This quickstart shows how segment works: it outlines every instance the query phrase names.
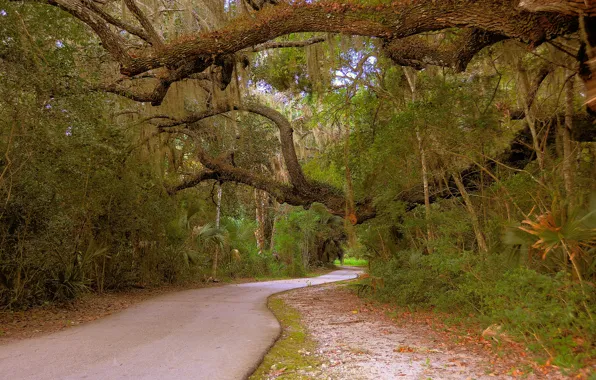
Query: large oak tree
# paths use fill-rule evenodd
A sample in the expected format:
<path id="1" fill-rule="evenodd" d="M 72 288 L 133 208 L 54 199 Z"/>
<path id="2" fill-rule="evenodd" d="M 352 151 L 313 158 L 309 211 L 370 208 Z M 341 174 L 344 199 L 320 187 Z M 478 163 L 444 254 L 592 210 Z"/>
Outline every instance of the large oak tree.
<path id="1" fill-rule="evenodd" d="M 300 46 L 321 42 L 322 38 L 289 42 L 275 41 L 278 37 L 301 32 L 322 32 L 371 37 L 382 41 L 382 52 L 397 64 L 420 69 L 428 65 L 436 65 L 464 72 L 468 64 L 482 49 L 502 41 L 512 39 L 526 44 L 531 49 L 562 36 L 580 34 L 581 46 L 576 53 L 577 70 L 586 85 L 588 114 L 596 113 L 595 52 L 592 47 L 596 44 L 596 25 L 591 18 L 596 15 L 596 7 L 588 2 L 569 0 L 562 1 L 540 0 L 507 1 L 493 0 L 417 0 L 368 2 L 362 1 L 306 1 L 284 2 L 260 0 L 248 0 L 244 3 L 225 3 L 230 8 L 233 4 L 243 11 L 229 12 L 231 19 L 199 28 L 181 36 L 165 38 L 157 23 L 160 14 L 149 15 L 142 3 L 135 0 L 123 0 L 122 4 L 109 0 L 23 0 L 59 7 L 87 25 L 97 37 L 122 76 L 100 86 L 100 90 L 114 93 L 136 101 L 160 105 L 174 83 L 190 79 L 203 81 L 222 90 L 229 85 L 239 64 L 247 65 L 245 53 L 281 47 Z M 271 120 L 279 128 L 282 153 L 289 176 L 289 183 L 284 183 L 235 166 L 228 156 L 210 157 L 208 153 L 197 147 L 197 157 L 205 169 L 169 190 L 173 192 L 190 187 L 207 180 L 230 181 L 246 184 L 267 191 L 281 202 L 307 206 L 317 201 L 325 204 L 331 212 L 341 215 L 345 212 L 345 197 L 343 192 L 328 185 L 310 180 L 303 173 L 295 151 L 292 125 L 280 112 L 262 105 L 237 103 L 225 107 L 215 105 L 181 119 L 166 117 L 152 120 L 161 132 L 185 133 L 194 139 L 193 123 L 234 110 L 250 112 Z M 455 37 L 448 43 L 435 44 L 419 36 L 425 33 L 450 30 Z M 365 200 L 356 204 L 355 221 L 361 222 L 376 215 L 374 209 Z M 404 200 L 414 204 L 422 202 L 419 197 L 406 194 Z M 523 118 L 524 110 L 512 112 L 513 117 Z M 151 83 L 150 90 L 135 83 Z M 122 17 L 124 7 L 132 17 Z M 524 144 L 518 144 L 514 149 L 528 149 Z"/>

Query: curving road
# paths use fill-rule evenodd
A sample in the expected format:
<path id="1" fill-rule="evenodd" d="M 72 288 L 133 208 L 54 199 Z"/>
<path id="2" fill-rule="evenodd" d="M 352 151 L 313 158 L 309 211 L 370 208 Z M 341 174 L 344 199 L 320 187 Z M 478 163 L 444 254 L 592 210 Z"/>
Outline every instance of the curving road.
<path id="1" fill-rule="evenodd" d="M 135 305 L 119 313 L 94 322 L 53 334 L 0 346 L 0 379 L 53 379 L 203 379 L 210 380 L 243 379 L 251 374 L 280 333 L 279 323 L 266 306 L 267 297 L 275 293 L 296 288 L 356 278 L 357 270 L 345 268 L 326 275 L 314 278 L 250 283 L 184 291 L 158 297 Z"/>

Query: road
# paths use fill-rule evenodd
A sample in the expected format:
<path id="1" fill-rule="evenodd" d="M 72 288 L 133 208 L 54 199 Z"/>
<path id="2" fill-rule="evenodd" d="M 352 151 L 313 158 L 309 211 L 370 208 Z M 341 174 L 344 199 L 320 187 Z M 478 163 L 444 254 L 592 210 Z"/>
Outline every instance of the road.
<path id="1" fill-rule="evenodd" d="M 349 279 L 356 277 L 357 270 L 346 268 L 315 278 L 249 283 L 183 291 L 162 296 L 140 303 L 114 315 L 80 326 L 49 335 L 25 340 L 0 346 L 0 379 L 53 379 L 197 379 L 214 380 L 243 379 L 251 374 L 280 333 L 279 323 L 266 306 L 266 299 L 272 294 L 296 288 Z"/>

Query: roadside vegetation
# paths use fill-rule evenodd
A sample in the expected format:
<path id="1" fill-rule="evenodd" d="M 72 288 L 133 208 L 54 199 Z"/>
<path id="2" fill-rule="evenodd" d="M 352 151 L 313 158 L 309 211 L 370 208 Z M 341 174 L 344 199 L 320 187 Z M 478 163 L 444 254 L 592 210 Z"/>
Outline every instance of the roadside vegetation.
<path id="1" fill-rule="evenodd" d="M 524 224 L 517 224 L 486 234 L 495 244 L 486 254 L 459 248 L 468 219 L 464 214 L 456 220 L 453 205 L 448 202 L 441 205 L 443 209 L 434 211 L 433 250 L 431 254 L 414 249 L 396 245 L 392 254 L 385 258 L 378 257 L 370 262 L 370 277 L 363 279 L 358 293 L 398 306 L 404 312 L 433 311 L 442 316 L 449 312 L 453 323 L 465 322 L 476 327 L 479 336 L 484 329 L 487 339 L 497 342 L 514 341 L 524 344 L 541 364 L 553 365 L 572 370 L 593 366 L 596 355 L 596 325 L 594 321 L 596 306 L 594 282 L 593 249 L 589 240 L 574 240 L 593 233 L 595 217 L 593 205 L 561 225 L 548 213 L 529 217 Z M 417 222 L 414 217 L 408 221 L 412 227 L 401 230 L 408 240 L 416 233 L 424 218 L 420 216 Z M 460 224 L 446 224 L 438 222 L 444 213 L 449 213 L 451 220 Z M 579 271 L 572 265 L 570 254 L 582 261 Z M 472 230 L 467 229 L 468 237 L 473 238 Z M 374 236 L 372 241 L 362 240 L 367 244 L 374 244 Z"/>
<path id="2" fill-rule="evenodd" d="M 338 259 L 334 260 L 334 265 L 338 266 L 339 265 L 351 266 L 362 267 L 366 267 L 368 264 L 368 260 L 351 257 L 344 257 L 342 261 Z"/>
<path id="3" fill-rule="evenodd" d="M 412 310 L 431 310 L 473 320 L 524 344 L 547 364 L 573 369 L 593 367 L 596 350 L 596 49 L 596 7 L 588 2 L 564 1 L 555 8 L 543 1 L 506 2 L 498 0 L 393 2 L 333 2 L 223 1 L 186 2 L 174 11 L 158 1 L 14 1 L 0 4 L 0 310 L 22 310 L 74 300 L 85 293 L 232 279 L 300 277 L 336 261 L 370 268 L 365 282 L 375 299 Z"/>
<path id="4" fill-rule="evenodd" d="M 301 321 L 300 315 L 298 311 L 284 303 L 278 296 L 273 296 L 269 298 L 268 305 L 269 309 L 273 312 L 282 327 L 282 331 L 281 335 L 267 354 L 260 365 L 250 377 L 251 380 L 262 380 L 270 378 L 281 379 L 308 379 L 309 377 L 299 372 L 302 371 L 307 372 L 320 365 L 320 361 L 315 354 L 316 346 L 315 342 L 309 335 Z"/>
<path id="5" fill-rule="evenodd" d="M 223 186 L 219 198 L 213 184 L 206 184 L 176 196 L 169 195 L 163 183 L 176 175 L 172 170 L 190 165 L 182 161 L 185 151 L 183 140 L 154 138 L 146 127 L 134 128 L 135 122 L 125 117 L 127 103 L 101 93 L 87 91 L 80 76 L 90 72 L 90 66 L 79 63 L 82 46 L 89 46 L 86 55 L 99 54 L 99 47 L 92 47 L 85 29 L 66 14 L 54 9 L 46 13 L 36 8 L 7 4 L 0 32 L 11 38 L 0 45 L 1 55 L 13 57 L 10 63 L 3 63 L 0 108 L 0 149 L 3 153 L 0 164 L 0 309 L 25 309 L 44 304 L 71 300 L 86 292 L 103 292 L 189 282 L 204 282 L 245 277 L 274 278 L 303 276 L 328 262 L 313 254 L 317 237 L 331 234 L 330 215 L 321 209 L 307 211 L 284 208 L 273 217 L 274 202 L 267 196 L 266 204 L 256 203 L 255 191 L 246 187 Z M 264 132 L 253 137 L 270 144 L 273 137 Z M 253 216 L 258 205 L 268 213 L 259 220 Z M 230 132 L 231 124 L 223 122 L 221 136 Z M 22 40 L 23 27 L 33 40 Z M 260 159 L 253 153 L 249 159 Z"/>

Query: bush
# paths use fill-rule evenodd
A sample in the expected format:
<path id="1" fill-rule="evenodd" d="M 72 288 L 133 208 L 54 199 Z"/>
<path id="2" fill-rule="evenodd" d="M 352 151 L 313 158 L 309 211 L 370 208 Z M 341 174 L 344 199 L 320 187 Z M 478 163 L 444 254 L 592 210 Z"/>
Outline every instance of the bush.
<path id="1" fill-rule="evenodd" d="M 596 314 L 596 289 L 593 284 L 584 283 L 585 289 L 567 273 L 547 274 L 523 267 L 510 268 L 504 255 L 481 256 L 470 252 L 465 252 L 459 255 L 447 254 L 437 251 L 430 255 L 424 255 L 414 251 L 400 251 L 387 263 L 373 262 L 372 273 L 385 279 L 385 286 L 376 293 L 381 300 L 405 307 L 431 308 L 460 315 L 474 314 L 485 325 L 498 324 L 503 326 L 508 333 L 528 343 L 530 348 L 537 352 L 547 351 L 554 359 L 554 364 L 566 367 L 579 366 L 582 361 L 596 356 L 596 324 L 593 319 Z"/>

